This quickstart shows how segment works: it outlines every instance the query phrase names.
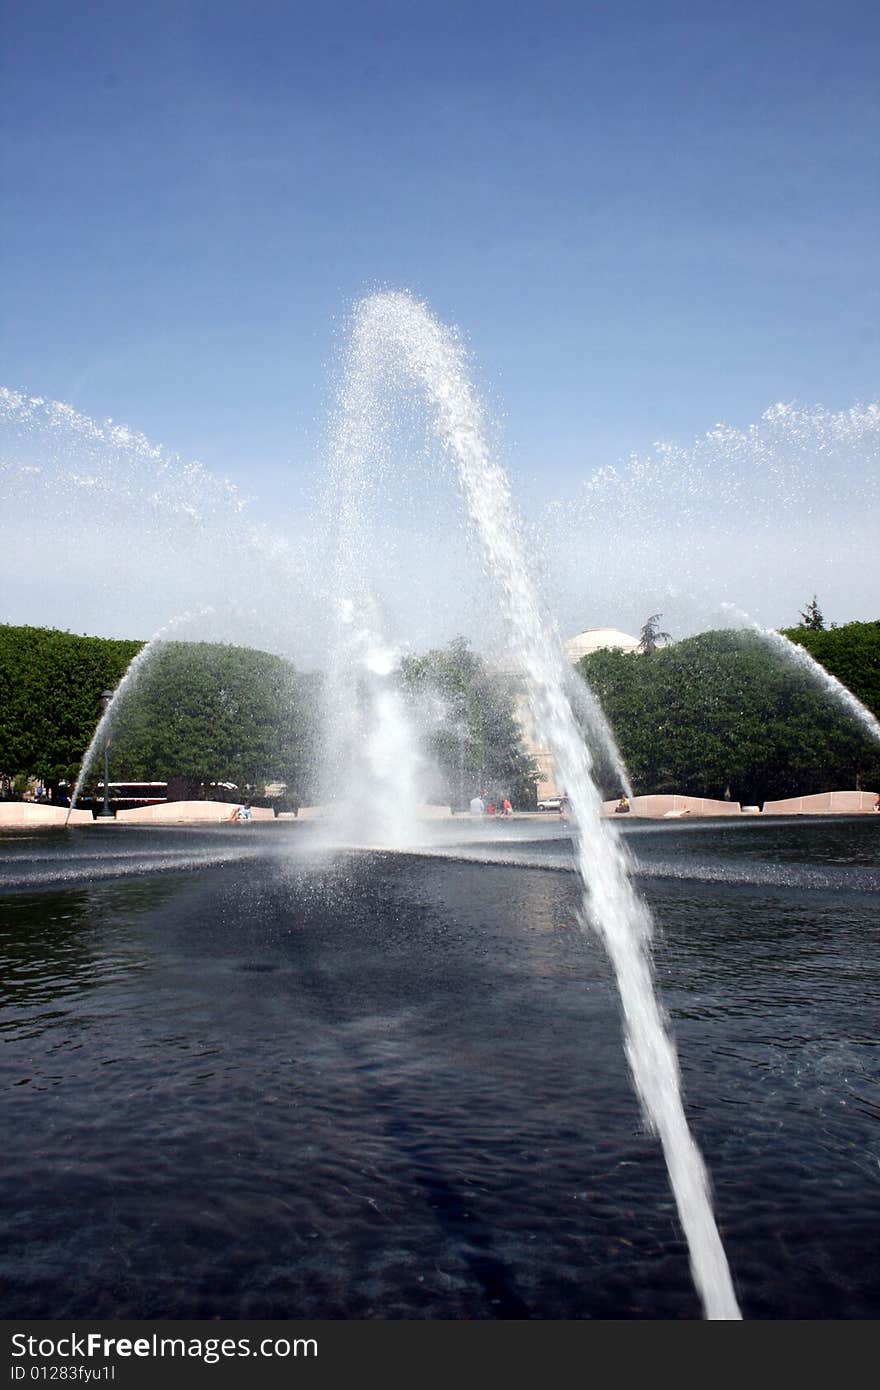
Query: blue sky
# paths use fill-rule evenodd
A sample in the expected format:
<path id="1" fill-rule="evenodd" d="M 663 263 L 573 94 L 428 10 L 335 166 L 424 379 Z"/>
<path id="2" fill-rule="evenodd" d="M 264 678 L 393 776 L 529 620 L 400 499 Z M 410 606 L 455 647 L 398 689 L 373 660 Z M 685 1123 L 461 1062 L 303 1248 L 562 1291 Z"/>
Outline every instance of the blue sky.
<path id="1" fill-rule="evenodd" d="M 720 420 L 745 428 L 776 400 L 841 409 L 878 399 L 880 271 L 880 12 L 874 3 L 565 3 L 282 3 L 12 3 L 2 0 L 3 301 L 0 384 L 69 402 L 98 421 L 110 417 L 235 481 L 270 513 L 295 504 L 319 469 L 325 415 L 346 316 L 354 300 L 378 286 L 409 288 L 466 335 L 491 404 L 503 417 L 506 461 L 523 504 L 574 492 L 583 476 L 667 437 L 686 445 Z"/>

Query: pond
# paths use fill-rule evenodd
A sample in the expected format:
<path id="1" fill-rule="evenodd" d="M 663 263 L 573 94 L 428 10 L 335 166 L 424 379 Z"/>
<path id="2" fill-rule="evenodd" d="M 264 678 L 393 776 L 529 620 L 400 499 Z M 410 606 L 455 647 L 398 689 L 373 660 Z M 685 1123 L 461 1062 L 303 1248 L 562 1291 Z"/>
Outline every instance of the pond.
<path id="1" fill-rule="evenodd" d="M 425 853 L 322 850 L 307 823 L 168 829 L 112 826 L 4 835 L 0 841 L 3 1064 L 0 1204 L 6 1236 L 0 1265 L 6 1318 L 693 1319 L 701 1315 L 659 1145 L 645 1133 L 624 1060 L 617 994 L 601 945 L 575 925 L 579 895 L 565 824 L 519 819 L 509 824 L 440 827 Z M 717 1219 L 746 1318 L 874 1318 L 880 1310 L 880 1091 L 878 1076 L 880 817 L 628 824 L 622 830 L 656 920 L 655 971 L 679 1050 L 687 1115 L 711 1176 Z"/>

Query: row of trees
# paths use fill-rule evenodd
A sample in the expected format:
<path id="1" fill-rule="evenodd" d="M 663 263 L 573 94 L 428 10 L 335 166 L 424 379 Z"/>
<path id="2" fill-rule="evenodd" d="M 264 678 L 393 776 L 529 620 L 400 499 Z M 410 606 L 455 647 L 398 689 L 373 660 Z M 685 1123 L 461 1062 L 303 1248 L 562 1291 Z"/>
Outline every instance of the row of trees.
<path id="1" fill-rule="evenodd" d="M 584 658 L 578 666 L 596 693 L 612 727 L 637 792 L 676 792 L 722 798 L 729 789 L 732 799 L 748 803 L 839 787 L 880 787 L 880 745 L 814 678 L 755 632 L 714 631 L 643 652 L 598 651 Z M 874 713 L 880 711 L 880 622 L 849 624 L 828 632 L 796 627 L 784 635 L 803 645 Z"/>
<path id="2" fill-rule="evenodd" d="M 121 694 L 110 725 L 110 772 L 112 781 L 180 780 L 193 790 L 225 781 L 247 791 L 272 781 L 285 782 L 293 799 L 306 799 L 313 790 L 318 752 L 317 695 L 316 678 L 297 672 L 291 664 L 269 653 L 223 644 L 166 642 L 157 645 Z M 0 774 L 19 788 L 28 777 L 38 777 L 51 793 L 75 781 L 100 715 L 102 690 L 114 690 L 143 645 L 139 642 L 83 637 L 55 630 L 0 626 Z"/>
<path id="3" fill-rule="evenodd" d="M 39 776 L 47 786 L 56 787 L 60 781 L 75 778 L 99 716 L 101 691 L 114 689 L 141 648 L 141 642 L 83 637 L 61 631 L 25 626 L 0 626 L 0 774 L 20 784 L 30 776 Z"/>
<path id="4" fill-rule="evenodd" d="M 843 786 L 880 787 L 880 746 L 804 671 L 782 657 L 756 633 L 723 630 L 668 644 L 644 643 L 640 652 L 596 651 L 579 664 L 607 715 L 637 791 L 689 793 L 751 802 Z M 119 704 L 111 727 L 110 778 L 133 781 L 182 779 L 194 788 L 226 782 L 251 791 L 269 782 L 284 782 L 293 801 L 306 802 L 318 796 L 321 764 L 320 680 L 265 652 L 219 644 L 170 642 L 158 645 Z M 116 687 L 142 643 L 83 637 L 40 628 L 0 626 L 0 774 L 7 778 L 37 776 L 50 788 L 75 780 L 99 716 L 101 691 Z M 478 789 L 511 796 L 517 806 L 534 804 L 535 768 L 523 748 L 516 712 L 517 683 L 494 670 L 462 640 L 404 661 L 399 676 L 440 776 L 433 790 L 436 799 L 459 804 Z M 880 711 L 880 622 L 849 624 L 829 630 L 804 624 L 784 634 L 804 647 L 877 715 Z M 620 789 L 609 781 L 603 790 L 613 796 Z"/>
<path id="5" fill-rule="evenodd" d="M 257 792 L 268 783 L 285 783 L 287 800 L 300 805 L 321 796 L 321 678 L 298 671 L 287 661 L 266 652 L 223 644 L 158 642 L 120 694 L 109 725 L 111 781 L 172 781 L 189 795 L 215 794 L 222 783 L 234 784 L 240 791 Z M 48 629 L 0 626 L 0 775 L 20 788 L 29 778 L 38 777 L 51 794 L 75 780 L 99 718 L 102 691 L 115 688 L 144 644 L 79 636 Z M 501 788 L 524 806 L 534 799 L 534 769 L 522 749 L 511 682 L 496 673 L 461 640 L 448 647 L 405 660 L 399 677 L 440 777 L 432 789 L 435 799 L 459 802 L 482 788 Z M 93 781 L 103 774 L 100 758 L 91 771 Z"/>

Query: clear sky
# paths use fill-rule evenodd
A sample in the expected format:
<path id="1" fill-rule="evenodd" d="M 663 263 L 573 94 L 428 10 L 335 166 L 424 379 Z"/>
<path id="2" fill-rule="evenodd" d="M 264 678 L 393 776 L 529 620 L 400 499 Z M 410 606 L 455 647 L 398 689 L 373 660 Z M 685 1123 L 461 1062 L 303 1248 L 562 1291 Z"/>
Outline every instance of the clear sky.
<path id="1" fill-rule="evenodd" d="M 293 512 L 319 472 L 326 414 L 345 318 L 356 298 L 380 286 L 410 289 L 461 330 L 473 350 L 481 386 L 503 420 L 505 460 L 524 508 L 573 497 L 591 473 L 669 438 L 686 448 L 719 420 L 745 430 L 778 400 L 839 412 L 877 400 L 880 335 L 880 11 L 874 0 L 674 3 L 658 0 L 510 5 L 492 0 L 299 4 L 294 0 L 146 0 L 138 5 L 90 0 L 2 0 L 3 297 L 0 384 L 65 402 L 98 421 L 110 416 L 255 495 L 257 516 Z M 863 586 L 849 598 L 837 558 L 839 618 L 875 616 Z M 32 619 L 82 628 L 69 614 L 40 603 Z M 876 468 L 876 433 L 852 467 Z M 790 607 L 766 620 L 793 621 Z"/>

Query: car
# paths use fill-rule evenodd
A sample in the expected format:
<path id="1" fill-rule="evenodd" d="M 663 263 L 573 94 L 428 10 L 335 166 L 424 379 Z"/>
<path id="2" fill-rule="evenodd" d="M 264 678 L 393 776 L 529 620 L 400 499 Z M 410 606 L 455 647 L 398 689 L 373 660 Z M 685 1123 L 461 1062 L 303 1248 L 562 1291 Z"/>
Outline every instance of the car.
<path id="1" fill-rule="evenodd" d="M 560 810 L 562 803 L 562 798 L 558 796 L 553 797 L 549 797 L 538 800 L 537 807 L 538 811 L 549 810 Z"/>

